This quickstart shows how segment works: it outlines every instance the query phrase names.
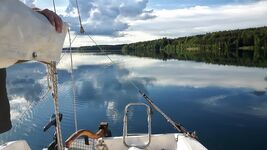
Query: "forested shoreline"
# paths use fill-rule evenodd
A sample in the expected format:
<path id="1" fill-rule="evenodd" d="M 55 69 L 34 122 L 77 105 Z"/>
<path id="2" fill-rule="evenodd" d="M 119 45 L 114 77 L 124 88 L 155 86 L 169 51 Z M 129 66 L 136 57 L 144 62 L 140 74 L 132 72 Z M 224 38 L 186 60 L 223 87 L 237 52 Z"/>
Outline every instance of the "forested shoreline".
<path id="1" fill-rule="evenodd" d="M 133 55 L 137 56 L 146 57 L 150 57 L 164 59 L 170 59 L 191 60 L 205 62 L 209 63 L 237 65 L 248 66 L 267 67 L 267 27 L 261 27 L 259 28 L 253 28 L 240 30 L 224 31 L 209 33 L 201 35 L 192 36 L 184 37 L 173 39 L 164 38 L 156 40 L 144 42 L 141 42 L 124 45 L 122 49 L 123 54 Z"/>
<path id="2" fill-rule="evenodd" d="M 106 51 L 111 52 L 116 52 L 120 51 L 123 55 L 130 55 L 144 57 L 149 57 L 161 59 L 165 60 L 169 59 L 190 60 L 204 62 L 208 63 L 223 64 L 246 66 L 267 67 L 267 27 L 261 27 L 257 28 L 253 28 L 236 30 L 214 32 L 201 35 L 190 36 L 186 37 L 182 37 L 173 39 L 165 38 L 149 41 L 118 45 L 106 45 L 100 46 Z M 80 52 L 89 52 L 98 48 L 94 46 L 86 46 L 82 47 L 76 49 Z"/>

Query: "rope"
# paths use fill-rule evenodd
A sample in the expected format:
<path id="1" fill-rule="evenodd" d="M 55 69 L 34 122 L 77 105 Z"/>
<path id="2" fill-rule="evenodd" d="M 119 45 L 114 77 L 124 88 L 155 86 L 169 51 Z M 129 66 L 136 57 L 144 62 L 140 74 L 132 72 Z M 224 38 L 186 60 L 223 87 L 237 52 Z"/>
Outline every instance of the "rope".
<path id="1" fill-rule="evenodd" d="M 46 98 L 47 98 L 48 95 L 50 90 L 51 90 L 51 86 L 49 81 L 49 79 L 50 81 L 49 76 L 47 76 L 47 81 L 48 91 L 47 89 L 41 97 L 40 95 L 40 100 L 39 102 L 31 103 L 30 104 L 28 107 L 31 108 L 41 102 Z M 61 60 L 62 60 L 66 53 L 67 52 L 64 52 L 61 57 L 57 64 L 57 65 L 60 64 Z M 27 114 L 25 113 L 29 110 L 26 110 L 22 112 L 22 116 L 19 118 L 25 118 L 23 117 Z M 47 65 L 47 74 L 51 74 L 50 70 L 48 69 L 49 67 L 49 65 Z M 77 39 L 77 34 L 72 40 L 71 44 L 75 42 L 76 37 Z M 63 87 L 63 85 L 59 86 L 59 89 L 62 89 Z"/>
<path id="2" fill-rule="evenodd" d="M 63 145 L 61 131 L 59 118 L 58 113 L 59 113 L 58 102 L 55 101 L 55 98 L 57 99 L 58 94 L 57 91 L 58 91 L 57 88 L 59 87 L 50 84 L 51 82 L 54 83 L 52 79 L 53 71 L 51 64 L 47 64 L 47 82 L 48 90 L 40 97 L 40 101 L 35 103 L 31 103 L 28 107 L 32 108 L 33 106 L 38 104 L 38 103 L 43 101 L 48 95 L 49 91 L 54 87 L 53 89 L 53 95 L 52 93 L 54 100 L 55 112 L 56 116 L 56 120 L 57 124 L 59 127 L 56 131 L 58 136 L 57 135 L 58 142 L 62 144 L 59 144 L 58 149 L 63 149 Z M 77 35 L 71 40 L 70 38 L 70 48 L 73 42 L 74 43 L 77 37 Z M 67 53 L 65 52 L 64 52 L 57 64 L 54 65 L 58 65 L 61 61 L 65 55 Z M 22 116 L 21 118 L 25 118 L 23 116 L 25 116 L 27 111 L 26 109 L 23 113 L 22 111 Z M 53 1 L 54 12 L 56 13 L 56 9 L 55 2 L 54 0 Z M 75 118 L 76 122 L 75 123 L 75 128 L 77 132 L 77 121 Z M 76 119 L 76 110 L 75 112 L 75 117 Z M 56 97 L 53 96 L 55 95 L 54 93 L 56 93 Z M 16 124 L 15 129 L 16 127 L 19 124 Z M 75 96 L 75 91 L 74 93 L 74 98 Z M 61 89 L 63 86 L 60 87 L 60 88 Z M 56 73 L 56 71 L 53 72 Z M 70 32 L 69 35 L 70 37 Z M 72 60 L 72 55 L 71 58 Z M 55 90 L 56 88 L 56 91 L 54 91 Z M 75 103 L 74 105 L 76 106 Z M 55 80 L 57 81 L 57 79 Z M 55 83 L 57 84 L 57 82 Z M 69 33 L 69 30 L 68 31 Z"/>
<path id="3" fill-rule="evenodd" d="M 40 97 L 41 102 L 42 100 L 42 99 L 46 98 L 49 92 L 50 89 L 51 91 L 51 84 L 50 86 L 49 82 L 47 82 L 48 84 L 48 90 L 44 93 L 46 94 L 42 94 L 44 95 Z M 61 60 L 62 60 L 66 53 L 65 51 L 60 58 L 60 59 L 57 64 L 57 65 L 60 64 Z M 74 40 L 73 38 L 70 44 L 70 46 L 73 42 L 74 44 L 74 42 L 77 37 L 77 34 L 74 38 Z M 47 81 L 49 81 L 49 77 L 47 75 Z M 48 74 L 50 74 L 49 71 L 49 69 L 47 70 Z M 58 87 L 61 89 L 62 87 L 63 86 Z"/>
<path id="4" fill-rule="evenodd" d="M 60 115 L 58 99 L 58 82 L 57 71 L 57 67 L 56 69 L 57 63 L 55 62 L 50 62 L 52 63 L 47 66 L 48 68 L 48 76 L 50 76 L 50 81 L 52 82 L 51 86 L 52 90 L 52 95 L 54 104 L 54 108 L 56 117 L 56 123 L 57 147 L 58 150 L 63 150 L 64 148 L 62 136 L 61 130 Z M 54 12 L 56 13 L 56 9 L 55 2 L 54 0 L 53 1 Z M 48 82 L 48 86 L 50 89 L 50 85 Z M 61 60 L 63 57 L 63 56 L 59 59 Z M 60 62 L 59 60 L 58 64 Z M 71 40 L 70 43 L 71 45 Z M 49 80 L 48 81 L 49 83 Z"/>
<path id="5" fill-rule="evenodd" d="M 71 66 L 71 74 L 72 84 L 73 100 L 73 109 L 74 115 L 75 131 L 79 130 L 78 129 L 77 120 L 76 103 L 76 96 L 75 81 L 74 76 L 73 61 L 72 50 L 72 46 L 71 39 L 70 30 L 68 30 L 69 41 L 70 43 L 69 48 L 70 52 Z"/>
<path id="6" fill-rule="evenodd" d="M 57 88 L 58 81 L 56 65 L 56 62 L 52 61 L 48 66 L 49 73 L 52 73 L 47 75 L 51 78 L 49 78 L 52 83 L 52 95 L 54 104 L 54 108 L 56 117 L 56 125 L 57 141 L 57 149 L 59 150 L 63 150 L 64 146 L 63 148 L 62 134 L 61 132 L 60 115 L 59 111 L 58 94 L 58 86 Z"/>

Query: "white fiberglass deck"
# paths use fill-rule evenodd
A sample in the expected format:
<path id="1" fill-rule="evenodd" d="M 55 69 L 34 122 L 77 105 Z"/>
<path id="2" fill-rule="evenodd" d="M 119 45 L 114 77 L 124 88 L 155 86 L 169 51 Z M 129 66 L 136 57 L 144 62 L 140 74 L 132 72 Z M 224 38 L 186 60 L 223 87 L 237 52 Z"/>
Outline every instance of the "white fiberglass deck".
<path id="1" fill-rule="evenodd" d="M 172 134 L 156 134 L 151 136 L 151 141 L 150 145 L 144 150 L 207 150 L 203 145 L 194 139 L 190 138 L 178 133 L 174 133 Z M 104 147 L 106 146 L 108 150 L 126 150 L 130 149 L 134 150 L 134 149 L 138 150 L 138 149 L 138 147 L 146 144 L 148 140 L 148 138 L 145 134 L 145 136 L 133 136 L 127 137 L 127 143 L 131 145 L 135 145 L 137 148 L 131 147 L 126 147 L 123 142 L 123 137 L 111 137 L 103 138 L 102 140 L 104 141 L 102 145 L 106 145 Z M 99 140 L 94 143 L 95 144 L 85 146 L 84 144 L 83 146 L 80 144 L 85 142 L 81 139 L 78 139 L 82 141 L 77 141 L 79 144 L 77 146 L 73 145 L 73 149 L 92 149 L 103 148 L 103 146 L 99 146 Z"/>
<path id="2" fill-rule="evenodd" d="M 144 150 L 207 150 L 202 144 L 195 140 L 178 133 L 175 133 L 171 134 L 156 134 L 151 136 L 151 141 L 150 145 Z M 79 143 L 78 145 L 74 144 L 71 149 L 74 150 L 128 150 L 139 150 L 138 148 L 132 147 L 126 147 L 123 143 L 123 137 L 109 137 L 101 139 L 95 141 L 89 145 L 82 144 L 80 143 L 84 143 L 84 139 L 79 139 L 74 143 Z M 16 142 L 12 142 L 9 144 L 4 145 L 0 146 L 0 150 L 30 150 L 30 149 L 25 141 L 18 141 Z M 147 136 L 129 136 L 131 137 L 127 137 L 127 143 L 133 145 L 139 146 L 144 145 L 147 141 Z M 103 141 L 103 143 L 99 145 L 99 141 Z M 98 146 L 101 145 L 103 146 Z"/>

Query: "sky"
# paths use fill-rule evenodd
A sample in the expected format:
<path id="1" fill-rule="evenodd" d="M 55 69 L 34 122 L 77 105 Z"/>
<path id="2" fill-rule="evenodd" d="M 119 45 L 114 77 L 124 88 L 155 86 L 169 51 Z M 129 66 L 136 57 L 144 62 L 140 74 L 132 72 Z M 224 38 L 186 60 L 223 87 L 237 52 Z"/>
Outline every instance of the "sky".
<path id="1" fill-rule="evenodd" d="M 78 0 L 78 1 L 82 22 L 86 32 L 99 44 L 118 44 L 157 39 L 164 37 L 173 38 L 193 35 L 202 34 L 209 32 L 256 27 L 267 26 L 267 0 L 181 0 Z M 82 36 L 79 32 L 79 24 L 75 0 L 55 0 L 56 4 L 57 13 L 62 17 L 64 21 L 68 23 L 72 32 L 72 37 L 79 35 L 72 46 L 95 45 L 87 36 Z M 42 9 L 47 8 L 53 10 L 53 5 L 52 0 L 23 0 L 29 7 L 38 7 Z"/>

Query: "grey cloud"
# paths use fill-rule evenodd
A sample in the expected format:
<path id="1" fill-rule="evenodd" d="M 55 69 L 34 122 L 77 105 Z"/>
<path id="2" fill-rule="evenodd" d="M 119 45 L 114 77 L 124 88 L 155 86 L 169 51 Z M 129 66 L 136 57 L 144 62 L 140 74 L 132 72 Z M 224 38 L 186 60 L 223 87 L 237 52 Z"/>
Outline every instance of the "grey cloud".
<path id="1" fill-rule="evenodd" d="M 92 0 L 84 0 L 82 1 L 78 1 L 79 9 L 80 7 L 80 12 L 82 19 L 88 19 L 90 17 L 90 13 L 93 7 Z M 76 5 L 76 1 L 74 0 L 69 0 L 69 3 L 66 9 L 66 13 L 69 14 L 73 14 L 77 13 Z M 77 17 L 76 19 L 78 19 Z"/>
<path id="2" fill-rule="evenodd" d="M 156 18 L 156 16 L 155 15 L 143 14 L 145 15 L 141 15 L 137 17 L 137 19 L 144 20 L 146 20 Z"/>
<path id="3" fill-rule="evenodd" d="M 143 0 L 139 1 L 133 0 L 129 0 L 122 2 L 122 3 L 119 8 L 122 16 L 131 17 L 135 17 L 143 13 L 145 13 L 144 9 L 146 8 L 146 4 L 148 3 L 148 0 Z"/>
<path id="4" fill-rule="evenodd" d="M 128 0 L 124 1 L 116 0 L 111 1 L 105 0 L 100 1 L 98 0 L 80 0 L 78 2 L 80 10 L 81 17 L 85 30 L 89 33 L 98 35 L 102 35 L 119 36 L 123 34 L 118 33 L 125 30 L 130 26 L 126 21 L 121 21 L 125 19 L 125 18 L 135 20 L 145 20 L 150 19 L 156 17 L 152 15 L 153 10 L 146 10 L 148 0 Z M 78 17 L 74 14 L 77 14 L 76 4 L 75 0 L 69 0 L 68 6 L 66 10 L 67 15 L 62 16 L 64 20 L 70 23 L 71 30 L 79 31 L 79 26 Z"/>

